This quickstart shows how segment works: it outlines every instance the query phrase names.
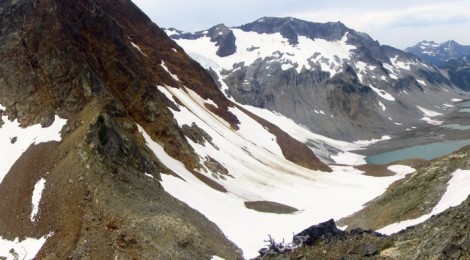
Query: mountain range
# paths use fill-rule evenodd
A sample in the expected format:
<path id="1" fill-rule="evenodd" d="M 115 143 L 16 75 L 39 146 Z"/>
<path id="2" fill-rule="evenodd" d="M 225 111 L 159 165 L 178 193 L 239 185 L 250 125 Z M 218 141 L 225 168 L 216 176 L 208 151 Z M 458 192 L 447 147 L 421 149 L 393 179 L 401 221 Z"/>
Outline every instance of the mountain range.
<path id="1" fill-rule="evenodd" d="M 381 45 L 366 34 L 355 31 L 338 22 L 325 24 L 308 22 L 293 18 L 281 18 L 265 17 L 250 23 L 237 27 L 229 28 L 223 25 L 217 25 L 207 30 L 194 33 L 184 33 L 175 29 L 167 29 L 166 32 L 193 58 L 210 70 L 227 96 L 240 103 L 274 111 L 292 119 L 299 124 L 306 126 L 314 132 L 334 138 L 350 141 L 361 139 L 379 138 L 383 135 L 403 131 L 419 125 L 419 119 L 427 120 L 422 108 L 444 114 L 450 105 L 448 101 L 457 96 L 459 91 L 454 88 L 449 79 L 433 66 L 412 55 L 388 46 Z"/>
<path id="2" fill-rule="evenodd" d="M 416 55 L 422 59 L 433 64 L 439 68 L 445 73 L 452 83 L 454 85 L 466 91 L 470 90 L 470 86 L 469 82 L 470 76 L 470 72 L 468 69 L 468 58 L 470 55 L 470 46 L 462 45 L 452 40 L 442 43 L 436 43 L 432 41 L 423 41 L 412 47 L 406 48 L 405 51 Z"/>
<path id="3" fill-rule="evenodd" d="M 299 232 L 303 246 L 293 253 L 305 252 L 304 258 L 325 256 L 407 258 L 417 252 L 417 258 L 436 255 L 468 257 L 468 192 L 464 187 L 468 182 L 468 151 L 464 150 L 431 162 L 412 160 L 377 166 L 365 165 L 364 156 L 353 152 L 391 137 L 387 134 L 417 130 L 414 135 L 441 123 L 448 113 L 456 113 L 454 105 L 468 96 L 463 90 L 456 88 L 440 70 L 411 54 L 380 44 L 367 35 L 350 29 L 340 23 L 313 23 L 291 18 L 265 18 L 234 28 L 218 25 L 206 31 L 191 33 L 159 28 L 130 0 L 39 1 L 37 0 L 0 1 L 0 228 L 0 259 L 239 259 L 259 256 L 282 259 L 291 256 L 262 249 L 266 239 L 274 244 Z M 361 233 L 358 227 L 379 229 L 419 216 L 429 217 L 417 231 L 405 231 L 389 238 L 370 230 Z M 315 248 L 307 245 L 315 238 L 304 229 L 312 225 L 311 230 L 324 230 Z M 339 231 L 331 220 L 326 225 L 314 225 L 333 218 L 348 231 Z M 440 237 L 430 232 L 446 228 Z M 399 214 L 383 214 L 397 208 Z M 446 210 L 450 202 L 454 209 Z"/>

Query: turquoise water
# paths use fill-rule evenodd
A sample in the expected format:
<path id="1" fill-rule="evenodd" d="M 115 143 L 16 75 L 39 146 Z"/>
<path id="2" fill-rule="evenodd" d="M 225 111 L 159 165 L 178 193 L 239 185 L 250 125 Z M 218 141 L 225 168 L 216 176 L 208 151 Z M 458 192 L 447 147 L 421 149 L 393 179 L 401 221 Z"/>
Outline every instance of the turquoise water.
<path id="1" fill-rule="evenodd" d="M 470 113 L 470 108 L 462 108 L 464 109 L 460 109 L 459 112 L 465 112 Z"/>
<path id="2" fill-rule="evenodd" d="M 457 104 L 462 107 L 470 107 L 470 101 L 466 101 L 464 102 Z"/>
<path id="3" fill-rule="evenodd" d="M 449 129 L 462 130 L 470 130 L 470 125 L 453 124 L 449 124 L 445 125 L 442 125 L 441 127 Z"/>
<path id="4" fill-rule="evenodd" d="M 396 161 L 415 158 L 419 158 L 429 160 L 442 156 L 449 154 L 463 147 L 463 146 L 470 145 L 470 140 L 461 140 L 457 141 L 448 141 L 442 142 L 416 146 L 383 153 L 370 156 L 366 157 L 365 159 L 368 164 L 387 164 Z"/>

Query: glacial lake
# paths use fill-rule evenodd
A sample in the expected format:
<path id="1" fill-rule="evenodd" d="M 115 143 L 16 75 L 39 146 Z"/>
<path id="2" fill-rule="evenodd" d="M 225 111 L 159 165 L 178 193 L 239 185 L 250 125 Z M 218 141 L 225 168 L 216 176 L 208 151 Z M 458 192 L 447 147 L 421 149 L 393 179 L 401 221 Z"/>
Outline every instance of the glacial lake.
<path id="1" fill-rule="evenodd" d="M 452 153 L 467 145 L 470 145 L 470 140 L 459 140 L 457 141 L 448 141 L 415 146 L 411 147 L 388 152 L 378 154 L 366 157 L 365 159 L 368 164 L 387 164 L 396 161 L 410 159 L 415 158 L 419 158 L 429 160 Z"/>

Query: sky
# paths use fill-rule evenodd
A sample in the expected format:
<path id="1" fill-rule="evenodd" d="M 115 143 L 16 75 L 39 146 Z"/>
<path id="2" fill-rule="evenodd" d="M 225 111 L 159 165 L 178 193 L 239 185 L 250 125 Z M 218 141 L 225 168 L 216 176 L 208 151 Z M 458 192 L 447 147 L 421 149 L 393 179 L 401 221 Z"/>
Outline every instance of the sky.
<path id="1" fill-rule="evenodd" d="M 187 32 L 201 31 L 223 22 L 226 26 L 237 26 L 252 22 L 264 16 L 287 17 L 293 17 L 314 22 L 340 21 L 350 28 L 368 34 L 382 44 L 390 45 L 401 49 L 412 46 L 423 40 L 442 42 L 449 40 L 455 40 L 461 44 L 470 45 L 470 34 L 468 30 L 470 26 L 470 1 L 466 0 L 409 0 L 405 1 L 377 0 L 330 0 L 326 1 L 310 0 L 215 0 L 200 0 L 196 1 L 184 0 L 133 0 L 158 26 L 168 28 L 172 27 Z"/>

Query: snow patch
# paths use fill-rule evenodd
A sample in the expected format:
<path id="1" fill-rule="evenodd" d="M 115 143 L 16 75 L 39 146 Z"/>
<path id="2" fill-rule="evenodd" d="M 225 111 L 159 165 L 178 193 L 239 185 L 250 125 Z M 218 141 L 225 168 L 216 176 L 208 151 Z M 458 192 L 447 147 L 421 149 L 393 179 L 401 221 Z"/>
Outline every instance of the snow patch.
<path id="1" fill-rule="evenodd" d="M 429 124 L 434 125 L 440 125 L 444 122 L 442 121 L 430 118 L 426 116 L 420 119 L 420 120 L 424 121 Z"/>
<path id="2" fill-rule="evenodd" d="M 381 107 L 382 111 L 386 111 L 386 108 L 384 104 L 380 101 L 379 102 L 379 106 Z"/>
<path id="3" fill-rule="evenodd" d="M 17 237 L 14 241 L 6 240 L 0 236 L 0 257 L 5 257 L 9 260 L 20 259 L 34 259 L 36 255 L 42 247 L 49 237 L 53 236 L 53 232 L 43 237 L 37 239 L 33 238 L 27 238 L 21 241 Z M 16 253 L 18 257 L 12 255 L 11 251 Z"/>
<path id="4" fill-rule="evenodd" d="M 376 88 L 371 85 L 368 86 L 378 95 L 382 98 L 389 101 L 395 101 L 395 99 L 392 95 L 381 89 Z"/>
<path id="5" fill-rule="evenodd" d="M 162 63 L 160 65 L 166 72 L 172 76 L 172 78 L 176 80 L 176 81 L 180 81 L 178 77 L 176 77 L 178 76 L 169 71 L 168 67 L 166 66 L 164 61 L 162 59 Z"/>
<path id="6" fill-rule="evenodd" d="M 39 206 L 42 195 L 42 193 L 45 187 L 45 182 L 46 182 L 44 178 L 42 178 L 35 184 L 32 197 L 32 211 L 30 217 L 30 219 L 33 223 L 36 219 L 36 216 L 39 210 Z"/>
<path id="7" fill-rule="evenodd" d="M 144 176 L 150 177 L 148 178 L 154 179 L 154 176 L 147 173 L 147 172 L 143 173 L 146 175 Z"/>
<path id="8" fill-rule="evenodd" d="M 382 141 L 390 140 L 391 138 L 390 136 L 386 135 L 385 135 L 378 139 L 364 140 L 360 140 L 354 141 L 354 143 L 363 147 L 364 146 L 368 146 L 368 145 L 376 143 Z"/>
<path id="9" fill-rule="evenodd" d="M 133 42 L 131 42 L 131 45 L 135 48 L 142 54 L 147 57 L 148 57 L 141 49 L 138 45 Z"/>
<path id="10" fill-rule="evenodd" d="M 391 171 L 396 173 L 396 174 L 404 177 L 405 176 L 408 174 L 413 173 L 416 171 L 415 169 L 409 166 L 403 165 L 392 165 L 387 168 L 387 169 Z"/>
<path id="11" fill-rule="evenodd" d="M 390 59 L 391 62 L 395 68 L 399 69 L 408 70 L 408 71 L 411 70 L 411 65 L 415 65 L 417 63 L 411 62 L 407 62 L 399 61 L 398 58 L 399 58 L 398 55 L 393 58 Z"/>
<path id="12" fill-rule="evenodd" d="M 364 158 L 366 157 L 361 155 L 348 152 L 341 152 L 336 155 L 332 155 L 331 157 L 337 164 L 352 165 L 356 166 L 359 165 L 367 164 L 367 163 Z"/>
<path id="13" fill-rule="evenodd" d="M 426 117 L 436 117 L 441 115 L 443 114 L 432 110 L 431 110 L 418 106 L 416 107 L 423 112 Z"/>
<path id="14" fill-rule="evenodd" d="M 423 80 L 417 80 L 417 82 L 424 86 L 427 86 L 426 82 Z"/>
<path id="15" fill-rule="evenodd" d="M 427 122 L 428 124 L 435 125 L 440 125 L 444 122 L 443 121 L 432 119 L 432 117 L 436 117 L 441 115 L 443 114 L 432 110 L 426 109 L 419 106 L 416 107 L 423 112 L 424 116 L 424 117 L 419 120 L 421 120 Z"/>

